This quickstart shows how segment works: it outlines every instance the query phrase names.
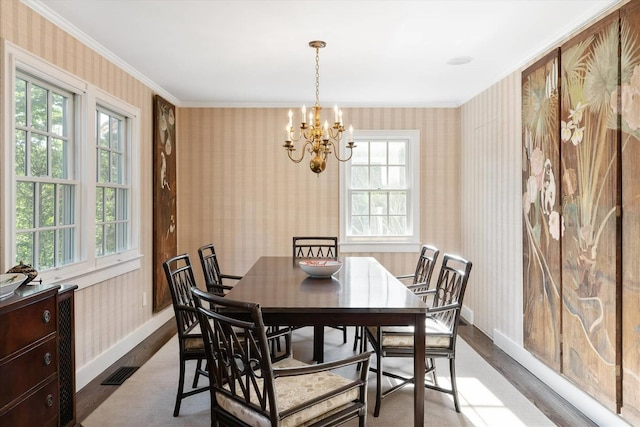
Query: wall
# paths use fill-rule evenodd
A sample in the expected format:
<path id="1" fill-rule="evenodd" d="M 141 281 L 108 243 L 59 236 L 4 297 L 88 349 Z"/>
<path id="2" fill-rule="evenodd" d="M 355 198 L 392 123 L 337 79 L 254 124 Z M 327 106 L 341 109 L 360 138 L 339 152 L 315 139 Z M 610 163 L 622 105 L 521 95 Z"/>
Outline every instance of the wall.
<path id="1" fill-rule="evenodd" d="M 339 235 L 339 163 L 333 158 L 328 161 L 327 169 L 317 177 L 308 167 L 308 157 L 299 164 L 290 162 L 282 145 L 288 109 L 268 108 L 227 109 L 179 108 L 178 113 L 178 199 L 179 249 L 195 255 L 201 245 L 212 241 L 216 246 L 223 272 L 242 275 L 262 255 L 290 255 L 292 235 Z M 391 129 L 419 129 L 421 137 L 420 159 L 421 191 L 421 237 L 423 242 L 433 243 L 445 251 L 459 252 L 459 232 L 458 169 L 459 109 L 373 108 L 352 108 L 344 110 L 345 121 L 362 130 Z M 374 256 L 395 274 L 414 272 L 417 253 L 376 254 L 350 254 Z"/>
<path id="2" fill-rule="evenodd" d="M 171 309 L 154 316 L 151 312 L 151 304 L 142 307 L 142 293 L 146 291 L 150 302 L 152 276 L 151 267 L 152 197 L 151 184 L 152 170 L 151 155 L 152 92 L 149 88 L 17 0 L 0 0 L 0 37 L 12 43 L 139 108 L 141 113 L 140 122 L 141 139 L 140 164 L 135 166 L 140 169 L 142 190 L 141 211 L 143 220 L 140 245 L 143 258 L 142 269 L 78 291 L 75 298 L 75 315 L 76 363 L 78 370 L 77 387 L 81 388 L 89 381 L 150 333 L 172 316 Z M 4 75 L 0 79 L 0 88 L 5 88 Z"/>

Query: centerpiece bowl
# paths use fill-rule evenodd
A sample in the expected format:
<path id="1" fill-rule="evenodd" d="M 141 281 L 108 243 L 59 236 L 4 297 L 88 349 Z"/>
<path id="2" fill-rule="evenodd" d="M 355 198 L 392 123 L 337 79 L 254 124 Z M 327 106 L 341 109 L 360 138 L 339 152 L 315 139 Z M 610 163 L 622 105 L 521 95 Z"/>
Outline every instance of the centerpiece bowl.
<path id="1" fill-rule="evenodd" d="M 18 287 L 26 281 L 28 277 L 24 274 L 18 273 L 10 273 L 6 274 L 0 274 L 0 299 L 2 299 L 11 296 Z"/>
<path id="2" fill-rule="evenodd" d="M 310 276 L 318 278 L 326 278 L 330 277 L 337 272 L 342 268 L 342 262 L 337 260 L 320 260 L 310 259 L 308 260 L 299 261 L 299 264 L 302 270 Z"/>

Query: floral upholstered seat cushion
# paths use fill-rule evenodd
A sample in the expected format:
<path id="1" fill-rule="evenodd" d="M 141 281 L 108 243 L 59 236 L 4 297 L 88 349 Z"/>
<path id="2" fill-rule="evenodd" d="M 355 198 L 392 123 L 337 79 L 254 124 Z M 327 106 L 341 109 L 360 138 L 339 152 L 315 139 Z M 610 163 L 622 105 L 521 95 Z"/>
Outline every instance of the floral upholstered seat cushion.
<path id="1" fill-rule="evenodd" d="M 305 402 L 353 381 L 330 372 L 321 372 L 312 374 L 287 377 L 280 377 L 275 380 L 276 399 L 280 412 Z M 312 406 L 283 419 L 280 425 L 283 427 L 304 426 L 331 413 L 336 412 L 346 405 L 359 397 L 359 389 L 353 389 Z M 221 408 L 230 413 L 237 418 L 254 427 L 271 426 L 269 419 L 238 402 L 217 391 L 216 398 Z M 293 358 L 288 358 L 273 364 L 274 368 L 284 368 L 306 366 L 306 364 Z M 252 394 L 252 402 L 257 403 L 254 399 Z"/>
<path id="2" fill-rule="evenodd" d="M 425 321 L 425 343 L 426 347 L 439 348 L 446 348 L 450 346 L 451 340 L 451 332 L 448 326 L 440 321 L 431 317 L 427 317 Z M 396 327 L 383 327 L 382 347 L 413 347 L 414 339 L 414 327 L 405 326 L 398 326 Z M 378 327 L 368 327 L 374 336 L 377 336 Z"/>

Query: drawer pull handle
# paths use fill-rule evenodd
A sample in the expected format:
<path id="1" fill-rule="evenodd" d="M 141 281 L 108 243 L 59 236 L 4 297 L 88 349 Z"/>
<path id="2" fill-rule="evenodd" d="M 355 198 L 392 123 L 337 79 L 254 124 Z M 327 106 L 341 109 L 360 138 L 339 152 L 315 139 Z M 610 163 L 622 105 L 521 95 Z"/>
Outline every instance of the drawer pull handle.
<path id="1" fill-rule="evenodd" d="M 48 407 L 52 407 L 53 405 L 53 397 L 50 393 L 46 398 L 46 404 Z"/>
<path id="2" fill-rule="evenodd" d="M 51 353 L 47 352 L 44 357 L 44 362 L 46 366 L 50 365 L 52 358 Z"/>
<path id="3" fill-rule="evenodd" d="M 48 323 L 49 322 L 51 318 L 51 314 L 49 310 L 45 310 L 42 316 L 44 323 Z"/>

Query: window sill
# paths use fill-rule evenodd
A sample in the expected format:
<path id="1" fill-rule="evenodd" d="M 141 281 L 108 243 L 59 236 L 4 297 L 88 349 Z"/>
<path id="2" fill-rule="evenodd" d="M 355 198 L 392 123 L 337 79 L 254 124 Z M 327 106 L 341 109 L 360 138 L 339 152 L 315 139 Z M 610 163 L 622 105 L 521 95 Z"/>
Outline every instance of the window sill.
<path id="1" fill-rule="evenodd" d="M 406 252 L 419 252 L 421 247 L 421 243 L 401 242 L 350 242 L 348 243 L 340 243 L 340 253 L 362 252 L 369 253 L 383 253 Z"/>
<path id="2" fill-rule="evenodd" d="M 45 272 L 37 278 L 48 284 L 56 284 L 67 283 L 77 285 L 79 289 L 83 289 L 127 273 L 140 269 L 142 256 L 137 254 L 136 256 L 123 260 L 119 260 L 107 265 L 107 264 L 81 271 L 71 272 L 67 274 L 58 274 L 54 271 Z"/>

